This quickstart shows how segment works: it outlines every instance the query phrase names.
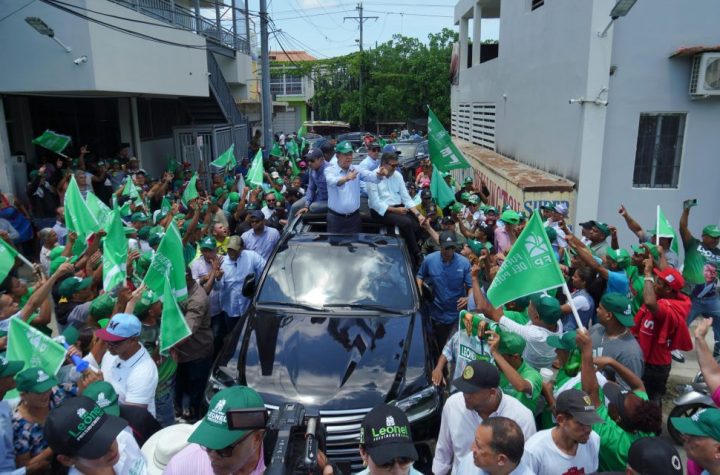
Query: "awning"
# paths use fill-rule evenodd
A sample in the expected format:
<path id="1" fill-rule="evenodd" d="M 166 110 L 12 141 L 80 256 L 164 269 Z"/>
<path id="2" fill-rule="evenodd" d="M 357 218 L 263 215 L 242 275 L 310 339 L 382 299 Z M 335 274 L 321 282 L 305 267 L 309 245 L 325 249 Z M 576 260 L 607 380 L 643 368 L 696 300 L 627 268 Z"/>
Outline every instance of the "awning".
<path id="1" fill-rule="evenodd" d="M 720 52 L 720 45 L 716 45 L 714 46 L 698 46 L 682 47 L 678 49 L 668 57 L 671 58 L 693 56 L 697 54 L 708 52 Z"/>

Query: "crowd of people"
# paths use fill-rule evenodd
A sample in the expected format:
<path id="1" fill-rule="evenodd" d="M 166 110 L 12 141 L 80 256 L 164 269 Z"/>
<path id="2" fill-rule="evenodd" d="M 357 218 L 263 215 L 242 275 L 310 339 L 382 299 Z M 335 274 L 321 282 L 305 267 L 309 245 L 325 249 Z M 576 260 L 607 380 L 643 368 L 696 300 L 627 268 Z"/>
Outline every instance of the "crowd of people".
<path id="1" fill-rule="evenodd" d="M 241 290 L 247 275 L 260 276 L 288 224 L 305 215 L 322 215 L 329 233 L 359 233 L 369 223 L 398 230 L 407 247 L 432 323 L 431 336 L 441 355 L 427 378 L 446 394 L 432 466 L 432 474 L 580 475 L 593 473 L 720 474 L 720 409 L 713 408 L 671 422 L 685 437 L 686 469 L 675 447 L 662 436 L 662 407 L 673 359 L 693 349 L 716 404 L 720 404 L 720 303 L 718 279 L 720 228 L 710 223 L 694 234 L 689 223 L 693 200 L 685 201 L 677 238 L 641 226 L 621 204 L 618 221 L 635 234 L 638 242 L 620 244 L 616 226 L 592 219 L 571 230 L 567 204 L 549 202 L 539 209 L 552 252 L 567 282 L 569 296 L 556 289 L 519 298 L 495 308 L 486 293 L 531 217 L 491 200 L 487 187 L 470 176 L 459 183 L 426 160 L 414 171 L 402 170 L 397 147 L 368 140 L 366 158 L 354 165 L 351 143 L 324 140 L 307 149 L 301 137 L 283 134 L 283 140 L 262 161 L 262 184 L 250 179 L 250 159 L 222 169 L 195 170 L 188 164 L 171 161 L 162 176 L 152 179 L 123 143 L 114 157 L 102 159 L 83 146 L 75 159 L 47 157 L 29 173 L 27 204 L 7 193 L 0 194 L 0 252 L 11 248 L 36 263 L 30 268 L 19 258 L 0 274 L 0 350 L 6 351 L 11 320 L 20 319 L 37 331 L 68 343 L 66 364 L 53 373 L 31 361 L 0 359 L 0 473 L 259 474 L 266 469 L 264 429 L 231 430 L 227 411 L 265 407 L 261 396 L 250 387 L 234 386 L 218 391 L 204 411 L 204 392 L 213 360 L 251 303 Z M 418 459 L 407 415 L 393 405 L 380 405 L 364 416 L 358 450 L 367 474 L 420 473 L 412 466 Z M 180 229 L 184 262 L 171 263 L 184 269 L 188 296 L 179 303 L 191 336 L 160 352 L 161 319 L 168 301 L 142 284 L 169 226 Z M 78 236 L 64 197 L 75 183 L 85 200 L 97 199 L 122 214 L 128 246 L 125 282 L 116 288 L 103 288 L 105 229 L 90 236 Z M 441 205 L 431 180 L 442 180 L 455 199 Z M 318 473 L 340 473 L 320 452 Z M 712 350 L 705 341 L 711 327 L 715 341 Z"/>

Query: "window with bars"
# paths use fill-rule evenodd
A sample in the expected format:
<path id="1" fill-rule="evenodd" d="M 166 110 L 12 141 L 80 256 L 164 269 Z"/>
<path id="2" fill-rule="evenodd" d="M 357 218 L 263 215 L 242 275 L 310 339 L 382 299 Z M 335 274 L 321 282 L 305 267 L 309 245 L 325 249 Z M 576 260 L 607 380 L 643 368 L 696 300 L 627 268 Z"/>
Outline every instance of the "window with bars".
<path id="1" fill-rule="evenodd" d="M 684 137 L 686 117 L 686 113 L 644 113 L 640 115 L 633 180 L 633 186 L 639 188 L 676 188 L 678 184 Z"/>
<path id="2" fill-rule="evenodd" d="M 294 75 L 278 71 L 278 72 L 272 71 L 270 81 L 271 93 L 278 95 L 303 95 L 303 89 L 302 76 Z"/>
<path id="3" fill-rule="evenodd" d="M 543 6 L 544 4 L 544 0 L 531 0 L 531 10 L 535 10 Z"/>

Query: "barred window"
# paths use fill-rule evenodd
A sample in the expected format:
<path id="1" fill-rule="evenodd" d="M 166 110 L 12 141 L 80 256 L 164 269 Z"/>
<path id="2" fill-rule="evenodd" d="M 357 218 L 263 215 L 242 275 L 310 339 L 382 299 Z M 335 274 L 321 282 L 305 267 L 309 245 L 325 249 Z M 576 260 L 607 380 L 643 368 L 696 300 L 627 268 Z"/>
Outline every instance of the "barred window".
<path id="1" fill-rule="evenodd" d="M 640 115 L 633 181 L 633 186 L 639 188 L 676 188 L 678 184 L 685 128 L 686 113 L 644 113 Z"/>

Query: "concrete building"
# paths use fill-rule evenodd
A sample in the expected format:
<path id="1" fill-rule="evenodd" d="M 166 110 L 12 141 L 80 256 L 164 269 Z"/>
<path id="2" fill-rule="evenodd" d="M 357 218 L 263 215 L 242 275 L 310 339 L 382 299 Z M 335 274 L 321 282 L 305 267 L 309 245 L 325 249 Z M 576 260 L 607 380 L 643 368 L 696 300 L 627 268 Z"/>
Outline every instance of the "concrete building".
<path id="1" fill-rule="evenodd" d="M 47 129 L 73 137 L 67 153 L 75 153 L 85 143 L 98 158 L 113 158 L 120 143 L 130 143 L 131 151 L 151 175 L 158 177 L 165 168 L 167 157 L 194 162 L 213 159 L 233 142 L 239 159 L 246 153 L 247 120 L 236 104 L 252 95 L 255 80 L 249 34 L 254 28 L 246 14 L 247 2 L 234 0 L 226 5 L 210 0 L 72 0 L 65 2 L 28 2 L 24 0 L 0 1 L 0 40 L 5 46 L 0 52 L 3 72 L 0 76 L 0 189 L 23 194 L 27 171 L 43 157 L 52 158 L 52 154 L 30 142 Z"/>
<path id="2" fill-rule="evenodd" d="M 618 8 L 630 4 L 630 10 L 610 23 L 616 0 L 460 0 L 455 7 L 455 20 L 460 32 L 456 80 L 452 88 L 452 134 L 464 148 L 506 157 L 507 163 L 521 163 L 575 183 L 576 195 L 570 212 L 576 223 L 594 218 L 619 225 L 621 245 L 626 247 L 634 241 L 616 210 L 622 202 L 643 227 L 654 228 L 657 204 L 677 228 L 683 200 L 697 197 L 698 205 L 691 214 L 691 228 L 698 236 L 702 226 L 720 221 L 720 199 L 714 171 L 718 169 L 717 133 L 720 129 L 720 40 L 718 26 L 720 3 L 710 0 L 678 3 L 672 0 L 617 2 Z M 499 44 L 479 46 L 483 19 L 499 19 Z M 488 169 L 480 160 L 473 160 L 479 174 Z M 494 170 L 503 176 L 502 166 Z"/>
<path id="3" fill-rule="evenodd" d="M 317 59 L 304 51 L 270 51 L 271 69 L 270 87 L 273 98 L 273 131 L 278 135 L 282 132 L 296 132 L 304 122 L 310 119 L 309 109 L 310 101 L 314 94 L 314 84 L 310 76 L 299 73 L 295 65 L 301 62 L 315 61 Z"/>

